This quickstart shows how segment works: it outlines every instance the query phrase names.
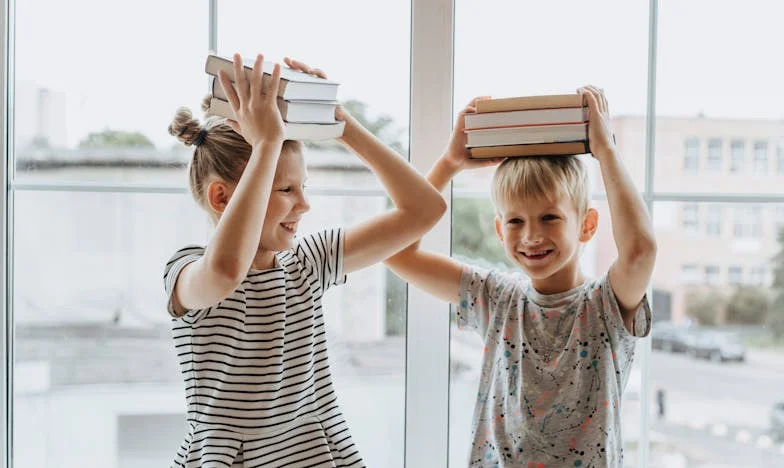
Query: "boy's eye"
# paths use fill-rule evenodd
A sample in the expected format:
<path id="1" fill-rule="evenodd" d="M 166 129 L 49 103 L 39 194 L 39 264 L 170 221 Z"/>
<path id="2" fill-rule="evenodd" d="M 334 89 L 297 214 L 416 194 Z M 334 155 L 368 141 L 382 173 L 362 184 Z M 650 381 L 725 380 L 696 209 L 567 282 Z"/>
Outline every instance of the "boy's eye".
<path id="1" fill-rule="evenodd" d="M 509 225 L 510 224 L 518 224 L 522 223 L 522 220 L 518 218 L 512 218 L 508 220 Z"/>
<path id="2" fill-rule="evenodd" d="M 543 216 L 543 218 L 545 221 L 549 221 L 559 219 L 558 216 L 554 215 L 547 215 Z"/>
<path id="3" fill-rule="evenodd" d="M 286 192 L 290 192 L 292 190 L 291 187 L 287 186 L 288 187 L 284 187 L 280 189 L 279 190 L 279 191 Z"/>

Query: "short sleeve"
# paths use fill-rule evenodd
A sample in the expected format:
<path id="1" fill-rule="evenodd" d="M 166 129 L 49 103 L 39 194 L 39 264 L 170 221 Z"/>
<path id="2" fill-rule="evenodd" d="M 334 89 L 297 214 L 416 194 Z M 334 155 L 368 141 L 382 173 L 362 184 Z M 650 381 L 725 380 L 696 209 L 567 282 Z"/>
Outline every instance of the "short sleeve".
<path id="1" fill-rule="evenodd" d="M 521 298 L 523 281 L 519 278 L 515 281 L 509 274 L 493 270 L 489 270 L 464 264 L 462 271 L 460 283 L 459 301 L 456 308 L 457 314 L 457 324 L 462 328 L 470 328 L 485 337 L 490 324 L 494 321 L 495 315 L 504 305 L 508 306 L 514 292 L 520 293 L 516 300 Z"/>
<path id="2" fill-rule="evenodd" d="M 343 271 L 344 233 L 343 228 L 333 228 L 311 234 L 300 239 L 296 247 L 296 254 L 301 262 L 311 265 L 317 275 L 322 291 L 326 291 L 331 286 L 337 286 L 345 283 L 346 277 Z"/>
<path id="3" fill-rule="evenodd" d="M 167 310 L 172 318 L 180 318 L 189 323 L 194 323 L 200 319 L 209 309 L 195 310 L 189 310 L 182 317 L 178 317 L 173 306 L 173 293 L 176 282 L 180 273 L 185 266 L 197 260 L 203 256 L 205 249 L 199 246 L 187 246 L 177 251 L 169 260 L 166 264 L 164 271 L 164 287 L 167 299 Z"/>
<path id="4" fill-rule="evenodd" d="M 642 338 L 647 336 L 650 332 L 652 320 L 652 315 L 647 294 L 643 297 L 635 312 L 633 326 L 631 331 L 627 329 L 623 320 L 620 307 L 609 280 L 609 274 L 605 274 L 598 282 L 604 311 L 606 314 L 607 325 L 616 329 L 619 337 L 623 337 Z"/>

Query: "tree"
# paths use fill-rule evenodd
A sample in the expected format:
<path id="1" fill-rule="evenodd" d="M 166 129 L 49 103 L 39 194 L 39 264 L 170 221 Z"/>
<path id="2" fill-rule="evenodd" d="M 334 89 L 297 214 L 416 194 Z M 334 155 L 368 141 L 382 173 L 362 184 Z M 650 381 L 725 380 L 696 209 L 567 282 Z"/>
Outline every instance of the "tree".
<path id="1" fill-rule="evenodd" d="M 453 205 L 453 219 L 454 225 L 452 241 L 453 247 L 453 252 L 457 255 L 468 258 L 481 259 L 491 264 L 505 264 L 509 266 L 508 260 L 495 232 L 494 223 L 495 214 L 491 202 L 487 199 L 469 198 L 457 199 Z"/>
<path id="2" fill-rule="evenodd" d="M 774 264 L 772 289 L 775 296 L 769 311 L 766 323 L 775 338 L 780 340 L 784 340 L 784 228 L 779 232 L 778 239 L 780 250 L 772 259 Z"/>
<path id="3" fill-rule="evenodd" d="M 723 322 L 723 313 L 726 307 L 726 299 L 715 291 L 710 291 L 701 293 L 693 292 L 687 295 L 685 299 L 686 307 L 686 314 L 697 321 L 698 325 L 711 326 L 719 324 Z"/>
<path id="4" fill-rule="evenodd" d="M 355 100 L 349 100 L 342 103 L 343 108 L 357 120 L 364 127 L 401 155 L 407 154 L 407 149 L 399 139 L 404 130 L 394 125 L 394 120 L 391 116 L 383 114 L 372 120 L 367 114 L 367 104 L 361 101 Z M 332 148 L 341 150 L 345 150 L 342 145 L 335 145 L 331 142 L 308 142 L 307 145 L 311 147 L 322 148 Z"/>
<path id="5" fill-rule="evenodd" d="M 734 293 L 729 299 L 727 306 L 726 322 L 730 324 L 747 325 L 759 325 L 763 324 L 768 315 L 769 303 L 768 293 L 761 288 L 748 286 L 741 286 L 736 289 Z"/>
<path id="6" fill-rule="evenodd" d="M 108 128 L 100 132 L 92 132 L 83 140 L 78 145 L 79 149 L 95 148 L 118 147 L 155 148 L 151 140 L 140 132 L 129 132 L 118 130 L 112 130 Z"/>

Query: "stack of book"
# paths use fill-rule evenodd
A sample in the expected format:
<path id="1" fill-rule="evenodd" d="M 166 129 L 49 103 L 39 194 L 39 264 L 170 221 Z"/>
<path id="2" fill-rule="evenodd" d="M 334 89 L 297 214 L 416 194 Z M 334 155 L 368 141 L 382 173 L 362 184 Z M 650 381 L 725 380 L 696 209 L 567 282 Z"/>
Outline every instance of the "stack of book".
<path id="1" fill-rule="evenodd" d="M 286 139 L 297 140 L 326 140 L 341 137 L 346 123 L 335 119 L 335 113 L 338 83 L 283 66 L 277 101 L 284 122 Z M 235 120 L 233 111 L 218 78 L 218 71 L 223 69 L 230 77 L 234 76 L 233 60 L 210 54 L 207 58 L 205 70 L 211 79 L 211 87 L 210 114 Z M 263 68 L 262 92 L 268 88 L 274 64 L 265 62 Z M 246 76 L 250 79 L 253 64 L 245 60 L 244 67 Z"/>
<path id="2" fill-rule="evenodd" d="M 465 119 L 467 140 L 466 146 L 474 159 L 487 158 L 550 155 L 571 155 L 589 153 L 587 128 L 588 110 L 581 95 L 575 94 L 529 96 L 476 101 L 476 113 L 467 114 Z"/>

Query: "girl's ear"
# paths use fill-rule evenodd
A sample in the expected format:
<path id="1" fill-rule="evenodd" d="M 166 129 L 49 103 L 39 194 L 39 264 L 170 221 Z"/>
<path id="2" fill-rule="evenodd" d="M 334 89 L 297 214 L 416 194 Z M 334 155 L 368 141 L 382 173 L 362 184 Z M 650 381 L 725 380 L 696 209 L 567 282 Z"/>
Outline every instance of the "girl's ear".
<path id="1" fill-rule="evenodd" d="M 233 191 L 227 184 L 221 181 L 213 181 L 208 184 L 207 191 L 207 200 L 211 210 L 218 215 L 222 214 L 225 210 Z"/>
<path id="2" fill-rule="evenodd" d="M 595 234 L 598 227 L 598 211 L 594 208 L 589 208 L 585 215 L 583 219 L 580 235 L 580 242 L 587 242 L 592 239 Z"/>

